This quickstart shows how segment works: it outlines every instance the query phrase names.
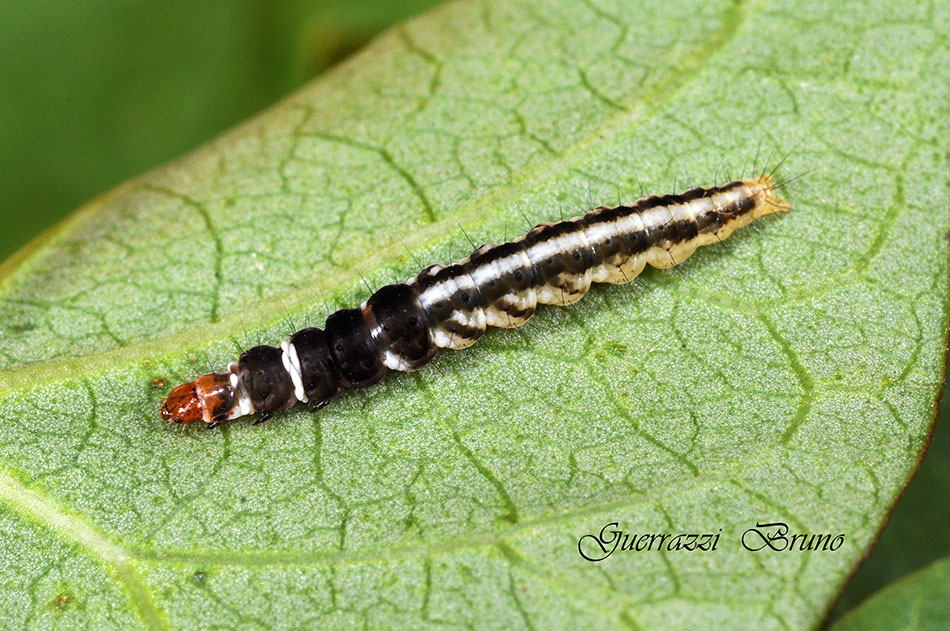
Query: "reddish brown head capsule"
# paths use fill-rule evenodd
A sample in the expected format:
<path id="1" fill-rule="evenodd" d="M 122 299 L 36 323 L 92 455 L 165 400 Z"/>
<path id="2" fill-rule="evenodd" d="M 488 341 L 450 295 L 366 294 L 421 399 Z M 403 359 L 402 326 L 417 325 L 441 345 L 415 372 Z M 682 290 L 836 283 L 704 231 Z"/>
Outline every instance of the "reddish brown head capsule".
<path id="1" fill-rule="evenodd" d="M 161 415 L 164 422 L 169 423 L 189 423 L 202 418 L 202 409 L 194 382 L 189 382 L 174 389 L 167 398 L 161 410 Z"/>
<path id="2" fill-rule="evenodd" d="M 161 416 L 166 423 L 189 423 L 200 419 L 208 423 L 216 423 L 227 419 L 234 406 L 235 398 L 227 373 L 210 373 L 197 378 L 194 382 L 184 384 L 174 389 L 167 398 L 161 410 Z"/>

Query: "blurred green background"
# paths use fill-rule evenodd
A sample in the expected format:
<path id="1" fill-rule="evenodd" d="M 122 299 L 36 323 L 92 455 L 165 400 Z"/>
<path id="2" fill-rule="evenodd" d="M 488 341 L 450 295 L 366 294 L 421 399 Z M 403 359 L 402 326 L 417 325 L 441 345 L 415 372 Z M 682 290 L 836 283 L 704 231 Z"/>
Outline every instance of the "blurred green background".
<path id="1" fill-rule="evenodd" d="M 82 203 L 126 179 L 176 157 L 271 104 L 361 46 L 383 28 L 435 5 L 439 0 L 224 0 L 151 2 L 120 0 L 74 3 L 59 0 L 18 0 L 0 3 L 0 154 L 6 156 L 0 176 L 3 229 L 0 233 L 0 261 Z M 950 433 L 943 428 L 939 422 L 930 452 L 867 562 L 858 571 L 835 608 L 836 617 L 888 583 L 950 552 L 950 531 L 944 521 L 946 489 L 950 487 Z M 940 417 L 947 418 L 950 408 L 945 401 Z"/>

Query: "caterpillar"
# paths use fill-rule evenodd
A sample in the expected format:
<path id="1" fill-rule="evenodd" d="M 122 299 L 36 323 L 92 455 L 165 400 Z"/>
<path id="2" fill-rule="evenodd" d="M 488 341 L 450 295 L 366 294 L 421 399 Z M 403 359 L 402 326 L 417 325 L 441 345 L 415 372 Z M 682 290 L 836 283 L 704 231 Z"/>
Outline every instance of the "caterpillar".
<path id="1" fill-rule="evenodd" d="M 721 186 L 692 188 L 680 194 L 644 197 L 627 206 L 599 206 L 582 216 L 560 222 L 539 224 L 525 235 L 498 245 L 484 244 L 465 259 L 447 266 L 432 265 L 404 283 L 387 285 L 374 292 L 359 308 L 341 309 L 328 316 L 323 329 L 308 327 L 294 333 L 279 348 L 260 344 L 243 352 L 226 372 L 211 372 L 171 390 L 160 411 L 165 423 L 188 423 L 202 419 L 209 428 L 242 416 L 259 413 L 256 425 L 300 402 L 310 402 L 316 411 L 350 389 L 370 387 L 391 371 L 416 371 L 431 361 L 440 348 L 463 349 L 475 343 L 488 327 L 518 328 L 532 317 L 538 304 L 570 305 L 582 298 L 593 283 L 627 284 L 647 266 L 666 269 L 684 261 L 700 246 L 718 242 L 765 214 L 790 211 L 789 203 L 775 194 L 778 186 L 769 173 L 734 181 Z"/>

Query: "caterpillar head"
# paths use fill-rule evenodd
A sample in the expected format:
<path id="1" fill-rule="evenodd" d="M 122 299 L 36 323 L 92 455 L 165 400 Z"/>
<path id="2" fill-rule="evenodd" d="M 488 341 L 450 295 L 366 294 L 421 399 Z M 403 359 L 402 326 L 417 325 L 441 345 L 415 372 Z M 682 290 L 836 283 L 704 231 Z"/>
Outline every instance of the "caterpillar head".
<path id="1" fill-rule="evenodd" d="M 197 378 L 194 382 L 185 383 L 173 390 L 166 399 L 161 410 L 162 420 L 167 423 L 190 423 L 200 419 L 207 423 L 216 423 L 227 419 L 235 403 L 235 396 L 227 373 L 210 373 Z"/>

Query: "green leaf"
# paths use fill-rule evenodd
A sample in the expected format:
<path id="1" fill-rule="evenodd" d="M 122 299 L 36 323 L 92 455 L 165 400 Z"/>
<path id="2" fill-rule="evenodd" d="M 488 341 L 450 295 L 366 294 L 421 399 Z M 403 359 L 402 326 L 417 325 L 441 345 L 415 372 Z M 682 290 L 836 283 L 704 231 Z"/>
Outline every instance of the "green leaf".
<path id="1" fill-rule="evenodd" d="M 921 631 L 945 629 L 950 611 L 950 559 L 945 558 L 906 578 L 894 583 L 848 613 L 832 627 L 832 631 L 842 631 L 859 630 L 864 631 L 905 629 Z"/>
<path id="2" fill-rule="evenodd" d="M 454 3 L 404 25 L 273 109 L 174 164 L 142 176 L 91 204 L 0 269 L 0 444 L 2 517 L 0 619 L 31 628 L 673 628 L 807 628 L 816 625 L 862 556 L 915 468 L 930 431 L 944 364 L 948 285 L 948 50 L 946 12 L 929 5 L 865 6 L 856 14 L 816 5 L 680 1 L 630 5 L 567 1 L 543 3 Z M 707 184 L 749 166 L 761 145 L 759 161 L 792 150 L 781 172 L 804 175 L 784 190 L 796 210 L 703 251 L 671 272 L 648 271 L 632 287 L 598 287 L 571 309 L 546 308 L 519 331 L 493 331 L 467 352 L 445 352 L 420 373 L 392 376 L 371 389 L 350 393 L 315 416 L 297 408 L 260 428 L 239 421 L 219 432 L 163 427 L 156 413 L 169 388 L 211 365 L 223 367 L 244 345 L 286 336 L 285 312 L 299 325 L 366 298 L 369 286 L 405 279 L 426 263 L 459 259 L 471 248 L 457 226 L 479 241 L 510 239 L 530 222 L 558 219 L 639 191 L 668 192 L 674 180 Z M 718 533 L 717 551 L 619 552 L 596 564 L 579 557 L 577 541 L 614 521 L 629 533 Z M 742 534 L 758 522 L 784 521 L 797 533 L 845 533 L 836 551 L 751 553 L 740 545 Z"/>

